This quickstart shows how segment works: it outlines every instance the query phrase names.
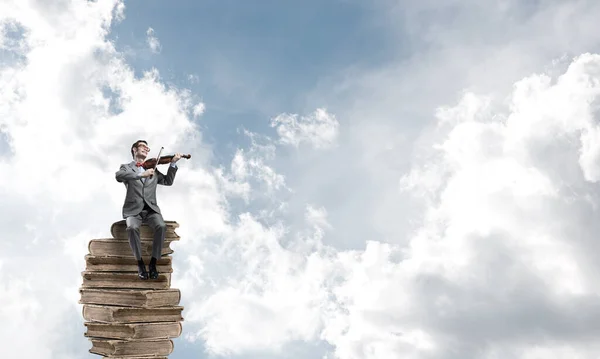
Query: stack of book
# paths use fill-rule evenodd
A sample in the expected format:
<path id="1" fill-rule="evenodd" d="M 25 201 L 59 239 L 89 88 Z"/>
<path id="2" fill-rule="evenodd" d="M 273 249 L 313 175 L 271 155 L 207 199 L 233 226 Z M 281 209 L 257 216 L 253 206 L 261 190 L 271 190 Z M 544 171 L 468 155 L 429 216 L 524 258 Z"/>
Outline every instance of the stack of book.
<path id="1" fill-rule="evenodd" d="M 81 287 L 79 303 L 83 304 L 83 314 L 86 331 L 85 335 L 93 343 L 89 353 L 101 355 L 105 358 L 124 358 L 131 359 L 142 358 L 165 359 L 174 350 L 172 338 L 179 337 L 182 331 L 182 315 L 183 307 L 179 305 L 181 296 L 178 289 L 170 288 L 172 268 L 172 261 L 170 243 L 180 239 L 175 230 L 179 225 L 173 221 L 165 221 L 167 228 L 161 258 L 157 260 L 158 279 L 139 280 L 137 272 L 137 262 L 128 241 L 125 220 L 113 223 L 111 227 L 112 238 L 92 239 L 89 243 L 89 253 L 85 256 L 86 270 L 82 272 L 83 282 Z M 148 267 L 152 251 L 153 230 L 143 223 L 139 230 L 142 246 L 142 258 Z"/>

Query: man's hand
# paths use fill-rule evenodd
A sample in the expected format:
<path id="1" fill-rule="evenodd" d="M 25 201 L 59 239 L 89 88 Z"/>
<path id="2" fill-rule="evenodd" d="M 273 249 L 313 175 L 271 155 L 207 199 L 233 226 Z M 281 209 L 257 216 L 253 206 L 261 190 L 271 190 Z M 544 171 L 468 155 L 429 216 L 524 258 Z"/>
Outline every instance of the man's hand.
<path id="1" fill-rule="evenodd" d="M 175 157 L 173 157 L 171 162 L 175 163 L 176 162 L 181 158 L 181 153 L 178 153 L 173 156 Z"/>
<path id="2" fill-rule="evenodd" d="M 151 168 L 149 169 L 148 169 L 141 174 L 141 177 L 149 177 L 153 175 L 155 170 L 153 169 L 155 168 Z"/>

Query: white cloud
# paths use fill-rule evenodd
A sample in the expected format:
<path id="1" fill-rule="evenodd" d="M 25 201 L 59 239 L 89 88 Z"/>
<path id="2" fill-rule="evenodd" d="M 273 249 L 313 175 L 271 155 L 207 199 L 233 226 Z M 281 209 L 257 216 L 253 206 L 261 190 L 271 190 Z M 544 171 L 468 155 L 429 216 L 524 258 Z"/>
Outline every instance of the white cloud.
<path id="1" fill-rule="evenodd" d="M 160 53 L 161 49 L 161 45 L 157 37 L 154 36 L 154 29 L 150 27 L 149 27 L 146 32 L 147 38 L 147 43 L 149 47 L 153 53 Z"/>
<path id="2" fill-rule="evenodd" d="M 307 206 L 305 217 L 307 222 L 312 225 L 319 227 L 326 228 L 330 228 L 331 226 L 327 220 L 327 210 L 323 207 L 319 208 L 315 208 L 312 206 Z"/>
<path id="3" fill-rule="evenodd" d="M 204 113 L 205 109 L 205 104 L 201 102 L 199 103 L 197 103 L 193 108 L 193 115 L 194 117 L 198 117 L 202 115 Z"/>
<path id="4" fill-rule="evenodd" d="M 312 114 L 308 116 L 299 116 L 296 114 L 281 114 L 271 120 L 271 127 L 275 127 L 280 138 L 281 143 L 297 147 L 303 143 L 307 143 L 317 149 L 328 148 L 335 145 L 339 132 L 339 123 L 335 116 L 320 108 Z"/>
<path id="5" fill-rule="evenodd" d="M 425 225 L 412 241 L 405 266 L 422 273 L 441 286 L 421 305 L 424 312 L 419 321 L 432 323 L 427 331 L 444 351 L 452 347 L 469 357 L 478 349 L 484 358 L 498 350 L 513 349 L 516 357 L 523 357 L 534 348 L 518 340 L 516 335 L 534 339 L 533 324 L 547 339 L 538 343 L 544 345 L 565 340 L 557 321 L 579 322 L 575 302 L 587 303 L 600 289 L 593 280 L 600 268 L 592 263 L 592 257 L 583 253 L 594 247 L 590 241 L 595 234 L 585 218 L 593 212 L 593 207 L 584 196 L 595 192 L 586 182 L 597 180 L 586 175 L 598 165 L 580 161 L 586 154 L 586 133 L 597 131 L 594 103 L 598 100 L 600 77 L 594 70 L 600 63 L 600 55 L 583 55 L 575 60 L 564 75 L 553 82 L 544 75 L 528 77 L 517 83 L 503 120 L 478 117 L 476 113 L 487 112 L 487 101 L 479 101 L 480 110 L 472 111 L 474 94 L 469 95 L 455 107 L 440 112 L 440 121 L 446 121 L 449 116 L 459 116 L 445 131 L 444 139 L 438 148 L 439 156 L 435 162 L 426 161 L 407 177 L 408 190 L 437 191 L 439 195 L 431 201 Z M 445 179 L 433 185 L 426 179 L 421 182 L 421 173 L 447 173 Z M 582 345 L 574 352 L 583 358 L 598 355 L 597 350 Z M 459 322 L 466 315 L 475 321 L 472 326 L 461 326 Z M 493 321 L 501 320 L 500 313 L 504 319 L 502 326 L 493 331 Z M 528 325 L 518 319 L 524 313 L 529 313 Z M 438 307 L 437 300 L 443 300 L 452 306 Z M 449 325 L 454 325 L 455 333 L 442 330 Z M 455 344 L 443 344 L 448 335 Z M 581 322 L 590 332 L 596 329 Z M 474 302 L 488 298 L 478 306 Z M 578 335 L 568 328 L 569 335 Z M 569 234 L 579 232 L 577 238 Z"/>
<path id="6" fill-rule="evenodd" d="M 289 204 L 302 207 L 308 223 L 300 233 L 251 235 L 239 248 L 224 250 L 215 262 L 237 263 L 237 269 L 219 267 L 219 275 L 204 272 L 206 278 L 225 276 L 232 287 L 217 289 L 209 305 L 194 307 L 195 318 L 206 321 L 206 330 L 200 334 L 215 352 L 245 354 L 277 348 L 295 339 L 315 340 L 315 332 L 334 349 L 328 356 L 342 359 L 397 358 L 530 358 L 540 354 L 550 358 L 576 357 L 589 358 L 599 355 L 594 340 L 598 311 L 592 308 L 598 289 L 593 279 L 597 276 L 595 234 L 599 229 L 594 220 L 597 192 L 591 182 L 596 180 L 595 102 L 598 58 L 589 55 L 576 59 L 559 80 L 555 75 L 564 65 L 549 69 L 548 75 L 534 75 L 513 83 L 534 68 L 538 73 L 554 57 L 543 51 L 521 53 L 538 38 L 560 31 L 545 25 L 565 8 L 552 6 L 540 11 L 534 22 L 519 28 L 517 49 L 500 41 L 494 50 L 467 45 L 455 52 L 449 38 L 443 52 L 424 55 L 374 76 L 357 76 L 363 83 L 348 81 L 347 86 L 365 86 L 332 111 L 352 124 L 342 148 L 320 157 L 308 156 L 279 166 L 295 193 Z M 289 299 L 313 323 L 303 337 L 300 330 L 271 320 L 283 306 L 268 299 L 289 287 L 302 298 L 307 293 L 324 301 L 307 307 L 301 299 Z M 271 123 L 278 130 L 279 144 L 296 146 L 339 142 L 313 138 L 319 134 L 305 117 L 283 115 Z M 249 323 L 262 321 L 280 329 L 270 342 L 250 332 L 245 339 L 225 338 L 214 323 L 228 323 L 228 329 L 248 328 Z M 436 122 L 414 144 L 402 132 L 416 131 L 397 122 L 406 118 L 416 122 L 434 114 Z M 320 270 L 310 277 L 303 267 L 286 258 L 311 258 Z M 482 92 L 467 91 L 457 104 L 444 107 L 461 87 L 472 84 Z M 569 17 L 587 20 L 577 24 L 579 30 L 591 22 L 581 3 Z M 248 175 L 244 153 L 238 153 L 235 168 L 241 179 Z M 326 215 L 329 235 L 306 229 Z M 402 180 L 403 198 L 396 193 L 404 160 L 412 165 Z M 563 41 L 558 51 L 580 51 L 581 43 Z M 358 229 L 336 242 L 331 239 L 344 227 Z M 480 13 L 457 1 L 458 9 L 470 17 Z M 357 241 L 360 249 L 342 251 L 343 241 Z M 406 218 L 417 219 L 410 230 L 395 225 Z M 414 207 L 403 207 L 397 203 L 415 193 Z M 352 200 L 365 194 L 373 201 L 362 207 Z M 308 291 L 299 285 L 308 280 L 321 290 Z M 561 38 L 577 38 L 578 30 L 561 33 Z M 327 209 L 320 212 L 304 203 L 321 203 Z M 256 224 L 245 233 L 259 232 L 267 228 Z M 258 292 L 268 307 L 256 306 Z M 236 288 L 250 288 L 236 296 Z M 384 215 L 380 223 L 373 213 Z M 237 308 L 228 315 L 224 308 Z M 285 281 L 278 279 L 288 271 Z M 459 30 L 469 34 L 467 26 Z"/>
<path id="7" fill-rule="evenodd" d="M 239 223 L 219 251 L 212 254 L 209 266 L 211 270 L 205 276 L 227 278 L 228 284 L 214 288 L 197 288 L 197 294 L 203 300 L 189 308 L 188 315 L 191 321 L 198 320 L 205 324 L 201 334 L 211 352 L 222 354 L 242 354 L 246 351 L 279 352 L 284 344 L 292 340 L 314 340 L 318 338 L 320 324 L 319 307 L 326 302 L 326 294 L 320 285 L 322 279 L 324 262 L 317 256 L 306 258 L 304 253 L 297 253 L 283 248 L 279 242 L 282 238 L 283 232 L 275 227 L 268 230 L 249 215 L 242 215 Z"/>
<path id="8" fill-rule="evenodd" d="M 81 308 L 77 303 L 88 240 L 108 235 L 110 224 L 119 220 L 124 188 L 113 179 L 119 164 L 130 161 L 129 146 L 139 138 L 148 139 L 155 155 L 157 146 L 164 146 L 167 152 L 193 152 L 193 161 L 182 160 L 178 183 L 171 189 L 175 198 L 184 196 L 201 204 L 188 212 L 188 217 L 203 216 L 212 222 L 199 224 L 206 233 L 222 231 L 221 223 L 225 222 L 222 199 L 206 177 L 203 163 L 207 158 L 196 130 L 186 115 L 192 108 L 188 93 L 162 85 L 157 71 L 151 71 L 138 79 L 105 37 L 112 21 L 122 17 L 123 3 L 116 1 L 63 3 L 48 9 L 44 4 L 15 1 L 0 4 L 0 24 L 4 35 L 7 24 L 16 24 L 23 29 L 21 42 L 27 45 L 9 47 L 17 60 L 0 66 L 0 127 L 6 135 L 10 151 L 0 155 L 0 166 L 7 175 L 0 180 L 2 211 L 0 223 L 4 227 L 2 261 L 2 287 L 0 319 L 11 331 L 2 333 L 0 343 L 9 357 L 78 358 L 89 349 L 89 341 L 85 338 Z M 185 177 L 197 184 L 184 189 Z M 112 92 L 113 106 L 105 92 Z M 34 337 L 36 345 L 28 345 Z M 10 45 L 12 38 L 2 42 Z"/>
<path id="9" fill-rule="evenodd" d="M 586 218 L 595 212 L 585 195 L 595 193 L 580 162 L 586 132 L 595 130 L 594 105 L 599 96 L 600 75 L 593 73 L 594 64 L 600 65 L 600 55 L 585 55 L 576 59 L 565 74 L 556 81 L 524 92 L 522 87 L 538 82 L 539 76 L 532 76 L 516 83 L 510 104 L 501 115 L 506 121 L 494 121 L 487 99 L 471 93 L 456 105 L 439 111 L 441 141 L 435 161 L 423 160 L 407 177 L 405 190 L 438 191 L 438 196 L 426 197 L 429 209 L 423 225 L 410 239 L 408 247 L 369 241 L 364 251 L 338 251 L 333 257 L 326 255 L 327 249 L 316 253 L 323 263 L 322 289 L 331 294 L 320 310 L 322 337 L 333 345 L 338 358 L 379 358 L 384 357 L 435 358 L 507 357 L 528 358 L 543 354 L 546 358 L 593 357 L 599 354 L 592 333 L 597 333 L 596 319 L 600 313 L 591 307 L 600 288 L 594 281 L 600 268 L 596 263 L 594 238 L 597 228 Z M 447 173 L 436 183 L 419 181 L 422 173 Z M 558 146 L 559 156 L 543 156 L 551 146 Z M 590 321 L 580 315 L 583 306 Z M 547 131 L 539 131 L 540 122 Z M 473 109 L 474 99 L 480 108 Z M 448 126 L 449 117 L 455 117 Z"/>

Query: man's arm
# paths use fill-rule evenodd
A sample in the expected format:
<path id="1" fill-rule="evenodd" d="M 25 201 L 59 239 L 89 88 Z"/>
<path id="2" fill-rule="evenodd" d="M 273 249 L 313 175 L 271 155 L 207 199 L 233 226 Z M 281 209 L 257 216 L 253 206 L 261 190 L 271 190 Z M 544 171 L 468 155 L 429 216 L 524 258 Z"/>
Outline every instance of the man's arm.
<path id="1" fill-rule="evenodd" d="M 173 184 L 176 173 L 178 168 L 176 164 L 177 163 L 172 162 L 171 164 L 170 162 L 169 168 L 166 175 L 162 174 L 158 169 L 154 172 L 157 176 L 157 183 L 161 185 L 170 186 Z"/>
<path id="2" fill-rule="evenodd" d="M 138 173 L 130 171 L 126 166 L 127 165 L 121 165 L 119 171 L 118 170 L 115 174 L 116 181 L 121 183 L 127 181 L 133 180 L 137 180 L 141 178 L 141 173 Z"/>

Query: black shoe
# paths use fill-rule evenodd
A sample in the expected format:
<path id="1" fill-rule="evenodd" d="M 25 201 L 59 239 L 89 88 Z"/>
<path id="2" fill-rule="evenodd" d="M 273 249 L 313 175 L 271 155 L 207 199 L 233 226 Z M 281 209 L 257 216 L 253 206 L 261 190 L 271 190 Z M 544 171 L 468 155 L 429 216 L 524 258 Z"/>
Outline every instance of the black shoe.
<path id="1" fill-rule="evenodd" d="M 156 258 L 152 257 L 149 266 L 149 277 L 152 279 L 157 279 L 159 274 L 156 267 Z"/>
<path id="2" fill-rule="evenodd" d="M 146 270 L 143 260 L 139 260 L 138 263 L 138 275 L 139 279 L 146 280 L 149 278 L 148 273 Z"/>

